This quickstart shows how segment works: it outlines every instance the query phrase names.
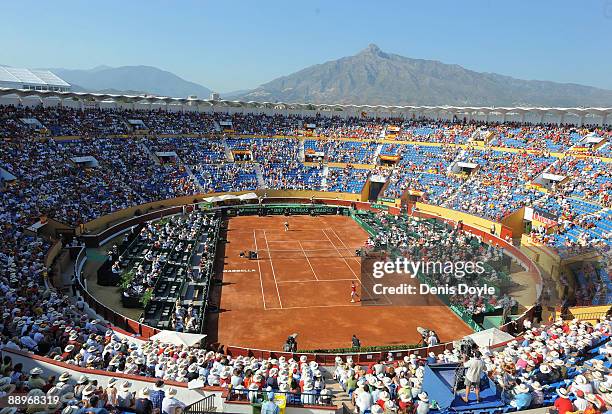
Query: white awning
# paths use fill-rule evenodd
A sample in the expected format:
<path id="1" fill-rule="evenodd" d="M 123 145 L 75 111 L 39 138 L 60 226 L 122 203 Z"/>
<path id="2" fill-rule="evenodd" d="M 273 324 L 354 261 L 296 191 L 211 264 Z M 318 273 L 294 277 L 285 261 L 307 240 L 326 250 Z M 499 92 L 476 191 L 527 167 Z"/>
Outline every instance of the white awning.
<path id="1" fill-rule="evenodd" d="M 542 178 L 547 180 L 559 182 L 563 181 L 566 177 L 567 176 L 553 174 L 547 173 L 543 173 L 542 176 Z"/>
<path id="2" fill-rule="evenodd" d="M 92 163 L 97 163 L 97 159 L 92 156 L 80 156 L 78 157 L 72 157 L 71 160 L 72 161 L 77 164 Z"/>
<path id="3" fill-rule="evenodd" d="M 471 334 L 466 337 L 471 339 L 480 347 L 489 347 L 506 342 L 513 340 L 514 338 L 513 336 L 496 328 L 491 328 L 486 330 L 478 332 Z"/>
<path id="4" fill-rule="evenodd" d="M 167 343 L 180 346 L 184 345 L 189 346 L 193 346 L 201 343 L 202 340 L 206 338 L 206 335 L 180 332 L 176 332 L 167 330 L 163 330 L 158 333 L 150 338 L 150 340 L 157 340 L 163 343 Z"/>
<path id="5" fill-rule="evenodd" d="M 35 233 L 37 234 L 39 229 L 45 226 L 48 223 L 42 223 L 39 219 L 38 221 L 28 227 L 27 230 L 32 231 L 30 232 Z"/>
<path id="6" fill-rule="evenodd" d="M 166 152 L 155 152 L 155 155 L 158 157 L 166 157 L 171 158 L 169 157 L 176 158 L 179 156 L 173 151 L 168 151 Z"/>
<path id="7" fill-rule="evenodd" d="M 321 157 L 321 158 L 325 156 L 325 153 L 321 151 L 310 152 L 306 151 L 305 154 L 305 156 L 316 157 Z"/>
<path id="8" fill-rule="evenodd" d="M 238 200 L 242 201 L 258 199 L 257 193 L 246 193 L 241 195 L 235 195 L 229 194 L 211 197 L 205 198 L 204 197 L 203 201 L 211 203 L 222 201 L 233 200 Z"/>
<path id="9" fill-rule="evenodd" d="M 606 139 L 602 136 L 599 136 L 595 134 L 590 134 L 586 136 L 585 136 L 582 141 L 584 143 L 589 143 L 596 144 Z"/>
<path id="10" fill-rule="evenodd" d="M 248 193 L 238 196 L 239 199 L 243 201 L 251 200 L 255 200 L 259 198 L 258 197 L 256 193 Z"/>
<path id="11" fill-rule="evenodd" d="M 386 178 L 382 175 L 377 174 L 375 175 L 370 176 L 370 181 L 373 182 L 384 183 L 386 182 Z"/>
<path id="12" fill-rule="evenodd" d="M 478 167 L 478 164 L 466 162 L 457 162 L 457 165 L 462 168 L 466 168 L 473 169 Z"/>

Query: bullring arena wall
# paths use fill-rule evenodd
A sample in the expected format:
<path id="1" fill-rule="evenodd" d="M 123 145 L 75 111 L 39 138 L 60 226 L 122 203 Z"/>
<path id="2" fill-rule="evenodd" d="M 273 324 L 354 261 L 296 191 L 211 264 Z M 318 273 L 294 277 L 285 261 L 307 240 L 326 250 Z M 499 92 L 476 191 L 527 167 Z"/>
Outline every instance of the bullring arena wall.
<path id="1" fill-rule="evenodd" d="M 87 231 L 81 235 L 87 247 L 97 247 L 113 237 L 120 234 L 128 228 L 142 222 L 181 212 L 184 205 L 202 201 L 205 196 L 175 198 L 156 203 L 151 203 L 123 210 L 92 221 L 83 226 Z M 542 288 L 542 278 L 539 269 L 523 252 L 503 238 L 504 226 L 475 216 L 421 203 L 417 203 L 412 214 L 439 219 L 452 224 L 462 219 L 465 229 L 481 237 L 486 242 L 498 245 L 506 249 L 508 253 L 521 263 L 533 276 L 538 297 Z M 360 194 L 352 194 L 305 191 L 262 190 L 256 192 L 261 195 L 265 194 L 268 201 L 277 202 L 310 203 L 313 196 L 318 203 L 343 206 L 352 206 L 359 210 L 380 211 L 383 206 L 360 201 Z M 102 316 L 114 325 L 132 334 L 140 335 L 146 338 L 155 334 L 157 330 L 125 317 L 108 308 L 91 296 L 83 286 L 82 293 L 88 304 Z M 238 354 L 254 352 L 254 355 L 261 355 L 266 350 L 251 350 L 240 348 L 231 348 Z M 81 251 L 75 267 L 75 274 L 79 275 L 85 256 Z M 400 208 L 393 206 L 384 206 L 385 210 L 392 214 L 399 214 Z M 490 234 L 491 225 L 496 227 L 496 234 Z M 216 207 L 223 207 L 223 203 Z M 324 361 L 326 356 L 321 357 Z"/>
<path id="2" fill-rule="evenodd" d="M 361 193 L 357 194 L 353 194 L 336 192 L 328 192 L 301 190 L 256 190 L 251 191 L 212 193 L 187 196 L 159 201 L 149 203 L 127 208 L 93 220 L 86 223 L 77 230 L 78 235 L 96 234 L 111 227 L 116 224 L 140 215 L 153 213 L 171 207 L 187 205 L 202 202 L 204 198 L 223 195 L 239 195 L 249 193 L 255 193 L 263 198 L 264 194 L 267 198 L 277 197 L 288 198 L 310 198 L 335 200 L 344 201 L 364 201 Z"/>
<path id="3" fill-rule="evenodd" d="M 184 205 L 199 202 L 207 196 L 201 195 L 196 197 L 184 197 L 147 204 L 126 209 L 92 221 L 81 227 L 85 231 L 82 235 L 87 244 L 97 245 L 114 234 L 120 233 L 135 224 L 182 211 Z M 486 242 L 498 244 L 503 247 L 524 266 L 534 273 L 534 282 L 541 284 L 541 274 L 530 258 L 514 246 L 496 235 L 490 234 L 490 225 L 496 225 L 496 233 L 503 230 L 503 226 L 475 216 L 417 202 L 416 208 L 411 214 L 425 218 L 432 217 L 451 223 L 463 219 L 464 229 L 482 237 Z M 111 324 L 119 335 L 129 336 L 131 341 L 139 341 L 138 337 L 145 339 L 155 334 L 158 330 L 121 315 L 105 306 L 88 293 L 81 279 L 81 273 L 86 257 L 84 245 L 70 248 L 70 256 L 74 258 L 74 270 L 77 277 L 77 287 L 88 306 Z M 103 385 L 111 377 L 128 379 L 136 387 L 151 386 L 155 379 L 125 374 L 85 369 L 20 351 L 6 350 L 11 356 L 14 362 L 23 362 L 26 369 L 39 365 L 45 372 L 56 376 L 63 371 L 68 371 L 74 376 L 85 374 L 92 378 L 99 379 Z M 352 206 L 359 210 L 380 211 L 381 206 L 362 201 L 360 194 L 329 193 L 325 192 L 268 190 L 256 192 L 261 195 L 265 194 L 275 202 L 310 203 L 313 196 L 317 203 L 345 206 Z M 222 350 L 230 356 L 245 356 L 261 358 L 298 358 L 302 355 L 307 355 L 309 359 L 324 365 L 333 365 L 338 354 L 344 357 L 351 356 L 356 363 L 368 364 L 388 356 L 389 351 L 339 354 L 315 353 L 291 353 L 227 346 Z M 177 388 L 179 399 L 189 404 L 196 402 L 207 396 L 213 395 L 216 407 L 223 407 L 234 412 L 250 412 L 250 406 L 246 403 L 224 402 L 224 390 L 214 387 L 208 387 L 200 389 L 188 389 L 185 383 L 168 382 L 168 385 Z M 453 347 L 452 342 L 435 346 L 394 351 L 390 352 L 394 359 L 400 359 L 410 354 L 416 354 L 424 357 L 429 352 L 440 353 Z M 303 408 L 288 407 L 288 413 L 307 413 L 319 414 L 342 411 L 340 407 L 332 406 L 307 406 Z M 400 208 L 388 204 L 384 209 L 393 214 L 400 214 Z M 518 323 L 533 316 L 530 309 L 518 317 Z M 54 245 L 52 257 L 60 253 Z M 507 325 L 500 328 L 507 331 Z"/>

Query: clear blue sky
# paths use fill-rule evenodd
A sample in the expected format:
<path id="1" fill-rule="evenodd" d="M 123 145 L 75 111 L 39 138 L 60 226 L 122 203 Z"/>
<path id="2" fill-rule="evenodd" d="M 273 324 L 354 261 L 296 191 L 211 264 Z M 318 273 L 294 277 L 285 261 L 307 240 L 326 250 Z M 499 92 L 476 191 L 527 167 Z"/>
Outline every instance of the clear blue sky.
<path id="1" fill-rule="evenodd" d="M 0 9 L 0 64 L 33 68 L 40 67 L 90 68 L 100 65 L 151 65 L 173 72 L 182 77 L 222 92 L 255 87 L 260 84 L 311 65 L 354 54 L 373 42 L 385 51 L 411 57 L 431 59 L 457 64 L 478 71 L 495 72 L 520 78 L 572 82 L 612 89 L 612 0 L 543 0 L 487 1 L 481 0 L 375 1 L 345 0 L 309 1 L 179 1 L 138 0 L 68 1 L 1 0 Z"/>

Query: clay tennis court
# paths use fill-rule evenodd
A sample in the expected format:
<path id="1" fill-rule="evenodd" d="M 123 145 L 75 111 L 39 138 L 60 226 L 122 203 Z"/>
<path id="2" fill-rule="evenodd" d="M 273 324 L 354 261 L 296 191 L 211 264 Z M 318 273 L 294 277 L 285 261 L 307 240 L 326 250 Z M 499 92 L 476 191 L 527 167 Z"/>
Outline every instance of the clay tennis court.
<path id="1" fill-rule="evenodd" d="M 444 305 L 412 306 L 391 306 L 379 297 L 374 300 L 374 295 L 360 283 L 361 263 L 355 252 L 367 239 L 367 234 L 352 218 L 341 216 L 270 216 L 264 217 L 246 216 L 229 219 L 221 287 L 214 287 L 213 301 L 220 304 L 221 312 L 209 320 L 209 339 L 224 345 L 239 346 L 257 349 L 281 350 L 289 334 L 297 333 L 299 349 L 307 349 L 349 347 L 352 334 L 357 334 L 363 346 L 417 343 L 421 339 L 416 330 L 417 326 L 423 326 L 436 331 L 442 341 L 460 338 L 470 333 L 471 329 Z M 358 284 L 358 292 L 362 300 L 376 306 L 366 306 L 362 303 L 350 303 L 351 280 Z M 259 251 L 259 257 L 256 261 L 240 257 L 240 251 Z M 289 232 L 284 229 L 284 221 L 289 222 Z"/>

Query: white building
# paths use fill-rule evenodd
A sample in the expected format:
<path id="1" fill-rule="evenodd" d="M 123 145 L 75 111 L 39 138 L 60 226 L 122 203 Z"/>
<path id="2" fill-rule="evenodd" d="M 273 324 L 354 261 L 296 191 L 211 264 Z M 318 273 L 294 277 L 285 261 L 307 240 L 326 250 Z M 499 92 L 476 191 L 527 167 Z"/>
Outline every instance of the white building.
<path id="1" fill-rule="evenodd" d="M 17 68 L 6 66 L 0 66 L 0 88 L 12 88 L 26 90 L 43 91 L 66 92 L 71 91 L 71 85 L 53 73 L 47 70 L 33 70 L 22 68 Z"/>

